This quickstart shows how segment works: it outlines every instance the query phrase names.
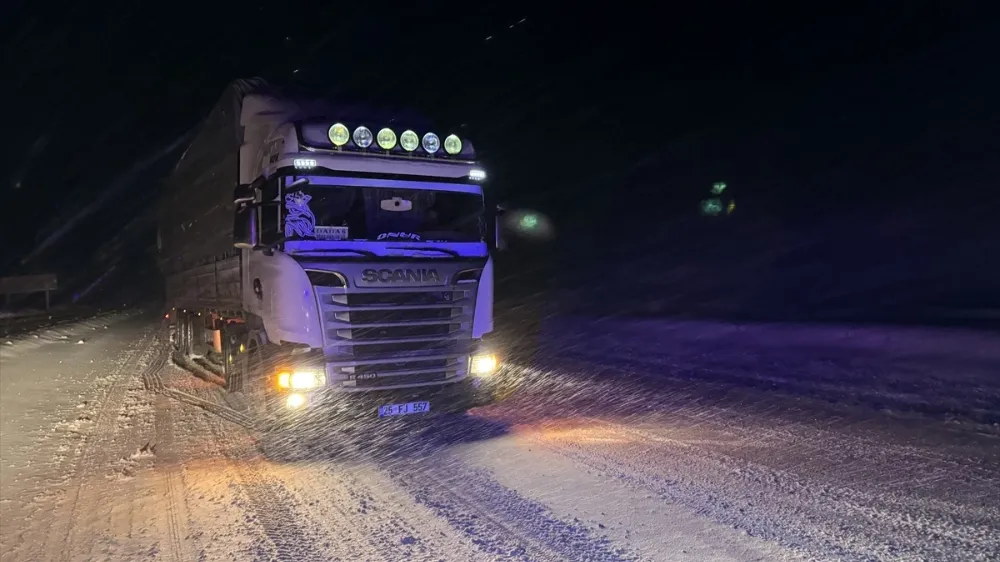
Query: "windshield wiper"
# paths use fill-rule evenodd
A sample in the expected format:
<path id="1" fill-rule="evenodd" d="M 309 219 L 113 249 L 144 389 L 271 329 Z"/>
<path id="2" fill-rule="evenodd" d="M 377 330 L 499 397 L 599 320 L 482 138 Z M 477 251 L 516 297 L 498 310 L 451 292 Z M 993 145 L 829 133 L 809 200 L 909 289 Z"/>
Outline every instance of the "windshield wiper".
<path id="1" fill-rule="evenodd" d="M 305 250 L 293 251 L 294 254 L 325 253 L 324 254 L 331 252 L 350 252 L 370 257 L 379 257 L 376 253 L 368 250 L 358 249 L 337 248 L 335 249 L 311 250 Z"/>
<path id="2" fill-rule="evenodd" d="M 435 251 L 449 255 L 453 257 L 462 257 L 460 253 L 451 249 L 435 247 L 424 247 L 402 246 L 395 246 L 386 248 L 389 250 L 402 250 L 425 251 Z"/>

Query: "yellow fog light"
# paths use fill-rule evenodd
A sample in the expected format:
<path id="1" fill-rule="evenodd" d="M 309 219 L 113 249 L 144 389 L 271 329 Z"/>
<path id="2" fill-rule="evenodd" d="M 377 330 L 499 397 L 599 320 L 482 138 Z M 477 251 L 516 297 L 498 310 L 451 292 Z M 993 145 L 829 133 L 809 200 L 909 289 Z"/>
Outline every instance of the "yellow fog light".
<path id="1" fill-rule="evenodd" d="M 498 363 L 497 358 L 494 354 L 479 354 L 472 357 L 470 364 L 470 371 L 472 375 L 479 376 L 487 376 L 491 375 L 496 371 Z"/>
<path id="2" fill-rule="evenodd" d="M 325 376 L 322 372 L 314 371 L 297 371 L 293 372 L 282 372 L 278 374 L 277 381 L 278 387 L 283 389 L 304 390 L 314 389 L 325 386 Z"/>
<path id="3" fill-rule="evenodd" d="M 305 395 L 297 393 L 294 393 L 287 396 L 285 404 L 288 409 L 297 409 L 303 407 L 306 403 L 307 400 Z"/>

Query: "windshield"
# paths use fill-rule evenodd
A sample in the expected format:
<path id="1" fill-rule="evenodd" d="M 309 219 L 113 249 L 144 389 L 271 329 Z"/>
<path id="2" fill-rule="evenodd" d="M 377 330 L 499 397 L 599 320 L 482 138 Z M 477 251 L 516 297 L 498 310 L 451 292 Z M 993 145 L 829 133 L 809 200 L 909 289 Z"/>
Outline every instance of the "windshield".
<path id="1" fill-rule="evenodd" d="M 299 185 L 285 192 L 283 210 L 284 233 L 287 239 L 345 240 L 440 241 L 477 242 L 482 240 L 485 230 L 483 198 L 480 194 L 432 190 L 324 185 Z"/>

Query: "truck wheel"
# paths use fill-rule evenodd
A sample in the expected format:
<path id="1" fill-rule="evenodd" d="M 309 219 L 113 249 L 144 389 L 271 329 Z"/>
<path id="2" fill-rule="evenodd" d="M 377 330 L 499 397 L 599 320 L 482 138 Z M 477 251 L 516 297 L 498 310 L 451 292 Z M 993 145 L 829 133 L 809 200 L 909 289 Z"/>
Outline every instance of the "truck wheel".
<path id="1" fill-rule="evenodd" d="M 245 341 L 245 349 L 238 384 L 245 396 L 250 412 L 268 427 L 272 426 L 276 420 L 276 415 L 278 411 L 273 394 L 269 385 L 270 380 L 268 375 L 272 366 L 273 356 L 272 350 L 263 341 L 262 335 L 257 330 L 252 330 L 247 333 Z"/>
<path id="2" fill-rule="evenodd" d="M 191 355 L 193 340 L 193 323 L 189 314 L 183 312 L 178 314 L 177 319 L 177 351 L 185 358 Z"/>
<path id="3" fill-rule="evenodd" d="M 246 332 L 240 325 L 227 323 L 222 325 L 222 346 L 223 366 L 227 392 L 239 392 L 243 391 L 244 373 L 244 360 L 241 345 L 245 353 L 246 345 Z"/>

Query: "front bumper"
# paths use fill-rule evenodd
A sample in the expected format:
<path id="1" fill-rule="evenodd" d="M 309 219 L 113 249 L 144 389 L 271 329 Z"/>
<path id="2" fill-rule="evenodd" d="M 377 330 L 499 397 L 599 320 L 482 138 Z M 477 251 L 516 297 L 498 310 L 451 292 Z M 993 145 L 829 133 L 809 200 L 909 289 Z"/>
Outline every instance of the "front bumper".
<path id="1" fill-rule="evenodd" d="M 443 385 L 387 390 L 370 390 L 362 392 L 345 392 L 329 389 L 321 389 L 306 393 L 287 393 L 278 403 L 286 404 L 280 417 L 298 418 L 304 416 L 314 417 L 319 416 L 337 419 L 375 418 L 378 414 L 378 408 L 383 405 L 425 401 L 430 403 L 430 415 L 442 413 L 458 413 L 477 406 L 484 405 L 493 400 L 493 386 L 491 381 L 473 377 L 468 377 L 461 381 Z M 294 407 L 287 406 L 288 396 L 297 396 Z M 416 416 L 425 417 L 424 413 Z"/>

